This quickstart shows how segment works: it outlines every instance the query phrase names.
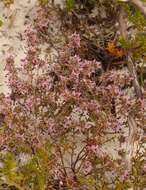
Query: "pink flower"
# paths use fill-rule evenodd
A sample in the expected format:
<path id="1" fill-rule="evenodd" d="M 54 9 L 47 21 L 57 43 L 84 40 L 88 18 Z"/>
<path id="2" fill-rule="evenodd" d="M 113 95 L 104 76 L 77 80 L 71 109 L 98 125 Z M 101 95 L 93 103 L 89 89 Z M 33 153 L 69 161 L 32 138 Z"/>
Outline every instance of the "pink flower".
<path id="1" fill-rule="evenodd" d="M 98 149 L 98 145 L 94 145 L 94 144 L 90 146 L 88 146 L 88 150 L 89 150 L 94 153 L 97 153 Z"/>
<path id="2" fill-rule="evenodd" d="M 81 38 L 80 40 L 80 35 L 76 33 L 74 33 L 72 37 L 73 39 L 74 44 L 76 47 L 77 48 L 81 47 L 80 46 L 80 42 Z"/>
<path id="3" fill-rule="evenodd" d="M 146 172 L 146 164 L 144 164 L 143 169 L 144 172 Z"/>
<path id="4" fill-rule="evenodd" d="M 97 115 L 100 111 L 100 104 L 95 100 L 91 100 L 89 104 L 88 105 L 88 109 L 89 111 L 93 111 L 97 113 Z"/>
<path id="5" fill-rule="evenodd" d="M 12 122 L 10 122 L 8 126 L 9 126 L 10 129 L 14 128 L 13 127 Z"/>
<path id="6" fill-rule="evenodd" d="M 121 177 L 120 178 L 121 181 L 124 181 L 128 179 L 130 172 L 129 174 L 129 170 L 125 170 L 125 171 Z"/>
<path id="7" fill-rule="evenodd" d="M 93 124 L 88 122 L 86 122 L 85 127 L 85 129 L 89 129 L 93 127 Z"/>
<path id="8" fill-rule="evenodd" d="M 28 46 L 33 46 L 37 45 L 38 41 L 38 39 L 37 34 L 35 30 L 31 29 L 31 26 L 29 27 L 25 30 L 26 38 Z"/>
<path id="9" fill-rule="evenodd" d="M 88 143 L 87 144 L 87 150 L 91 152 L 96 153 L 99 151 L 99 145 L 98 147 L 97 143 L 95 139 L 90 139 Z"/>
<path id="10" fill-rule="evenodd" d="M 10 56 L 7 57 L 6 62 L 9 63 L 14 63 L 14 57 L 10 55 Z"/>
<path id="11" fill-rule="evenodd" d="M 34 98 L 30 97 L 26 100 L 25 105 L 29 111 L 32 109 L 33 103 L 33 99 Z"/>
<path id="12" fill-rule="evenodd" d="M 77 64 L 80 65 L 82 63 L 81 60 L 80 56 L 78 55 L 76 55 L 73 57 Z M 78 43 L 78 45 L 79 45 L 79 44 Z"/>
<path id="13" fill-rule="evenodd" d="M 6 62 L 5 70 L 10 72 L 14 71 L 14 57 L 10 55 L 10 56 L 7 57 Z"/>
<path id="14" fill-rule="evenodd" d="M 86 161 L 84 165 L 84 174 L 86 175 L 90 173 L 92 171 L 93 167 L 91 162 L 90 161 Z"/>

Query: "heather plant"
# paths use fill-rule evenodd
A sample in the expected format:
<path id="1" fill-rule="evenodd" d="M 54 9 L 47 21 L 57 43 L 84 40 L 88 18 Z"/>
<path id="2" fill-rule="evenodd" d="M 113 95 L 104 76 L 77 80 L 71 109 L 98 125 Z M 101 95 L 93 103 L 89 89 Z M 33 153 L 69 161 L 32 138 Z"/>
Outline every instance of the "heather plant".
<path id="1" fill-rule="evenodd" d="M 145 177 L 145 141 L 144 137 L 145 117 L 145 99 L 137 98 L 133 88 L 134 76 L 126 69 L 119 70 L 115 68 L 105 70 L 101 61 L 94 59 L 87 59 L 82 56 L 84 38 L 77 31 L 68 37 L 62 48 L 58 49 L 57 60 L 53 62 L 41 57 L 42 47 L 48 34 L 48 27 L 51 20 L 47 20 L 46 12 L 46 7 L 39 10 L 37 18 L 34 20 L 35 25 L 28 26 L 25 32 L 26 54 L 20 65 L 15 65 L 15 60 L 12 54 L 7 57 L 5 69 L 7 73 L 8 84 L 10 91 L 8 95 L 1 94 L 0 99 L 0 115 L 1 129 L 0 133 L 1 149 L 1 158 L 0 175 L 1 189 L 36 190 L 71 189 L 76 190 L 80 189 L 89 190 L 109 190 L 107 189 L 125 190 L 129 188 L 144 189 L 146 184 Z M 131 141 L 134 146 L 138 145 L 135 152 L 132 148 L 131 159 L 127 159 L 125 147 L 124 146 L 130 137 L 125 135 L 127 133 L 129 122 L 136 126 L 137 130 L 135 135 Z M 112 145 L 115 156 L 106 148 Z"/>

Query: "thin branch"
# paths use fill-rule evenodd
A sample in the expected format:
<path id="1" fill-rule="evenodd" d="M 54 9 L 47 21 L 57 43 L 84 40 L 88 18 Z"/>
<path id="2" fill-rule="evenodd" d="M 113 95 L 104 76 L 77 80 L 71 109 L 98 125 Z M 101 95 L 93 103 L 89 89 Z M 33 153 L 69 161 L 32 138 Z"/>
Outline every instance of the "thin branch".
<path id="1" fill-rule="evenodd" d="M 75 172 L 76 166 L 78 162 L 82 157 L 82 153 L 83 153 L 86 147 L 86 144 L 79 152 L 76 158 L 76 161 L 75 159 L 73 166 L 72 164 L 72 168 Z"/>
<path id="2" fill-rule="evenodd" d="M 62 167 L 65 177 L 67 177 L 67 173 L 64 161 L 64 158 L 60 147 L 58 145 L 57 149 L 58 147 L 58 153 L 59 151 L 61 161 Z"/>
<path id="3" fill-rule="evenodd" d="M 138 98 L 142 98 L 142 93 L 141 88 L 139 84 L 136 70 L 135 66 L 133 62 L 132 57 L 130 52 L 127 52 L 127 62 L 128 68 L 130 73 L 133 78 L 133 84 L 137 97 Z M 125 21 L 125 13 L 123 7 L 121 7 L 119 18 L 119 23 L 121 36 L 122 36 L 124 40 L 127 40 L 127 25 Z"/>
<path id="4" fill-rule="evenodd" d="M 133 113 L 129 113 L 128 118 L 129 132 L 129 136 L 128 136 L 126 152 L 127 152 L 126 157 L 127 167 L 130 171 L 132 166 L 131 161 L 134 151 L 134 147 L 135 139 L 137 132 L 137 124 Z M 138 82 L 138 79 L 136 71 L 135 65 L 132 59 L 132 55 L 131 53 L 127 51 L 127 64 L 129 72 L 133 79 L 133 84 L 137 98 L 142 98 L 142 93 L 141 88 Z M 125 13 L 123 7 L 121 7 L 119 18 L 119 23 L 121 36 L 122 36 L 124 40 L 127 40 L 128 36 L 127 35 L 127 26 L 125 18 Z M 133 3 L 138 1 L 135 0 L 130 0 L 134 2 Z"/>
<path id="5" fill-rule="evenodd" d="M 133 82 L 132 80 L 134 88 L 138 99 L 139 97 L 141 100 L 142 96 L 142 91 L 140 86 L 138 80 L 136 69 L 134 64 L 132 60 L 132 56 L 130 54 L 129 52 L 128 59 L 128 68 L 130 73 L 133 78 Z"/>

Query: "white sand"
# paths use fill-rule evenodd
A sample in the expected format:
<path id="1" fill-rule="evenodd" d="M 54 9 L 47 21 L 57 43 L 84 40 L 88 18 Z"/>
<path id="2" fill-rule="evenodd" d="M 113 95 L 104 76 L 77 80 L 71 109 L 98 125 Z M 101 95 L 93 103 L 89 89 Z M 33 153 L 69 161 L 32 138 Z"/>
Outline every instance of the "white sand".
<path id="1" fill-rule="evenodd" d="M 20 60 L 24 55 L 25 45 L 23 40 L 21 38 L 26 27 L 25 22 L 31 22 L 26 18 L 25 17 L 26 15 L 30 15 L 30 20 L 32 19 L 31 16 L 32 17 L 31 13 L 35 7 L 36 5 L 37 0 L 14 0 L 14 4 L 13 4 L 9 7 L 5 7 L 3 3 L 1 1 L 0 4 L 0 18 L 3 22 L 3 26 L 0 29 L 0 55 L 1 59 L 0 68 L 0 92 L 8 93 L 8 89 L 6 85 L 5 73 L 4 71 L 5 63 L 5 59 L 8 54 L 16 55 L 15 56 L 15 60 L 18 65 Z"/>

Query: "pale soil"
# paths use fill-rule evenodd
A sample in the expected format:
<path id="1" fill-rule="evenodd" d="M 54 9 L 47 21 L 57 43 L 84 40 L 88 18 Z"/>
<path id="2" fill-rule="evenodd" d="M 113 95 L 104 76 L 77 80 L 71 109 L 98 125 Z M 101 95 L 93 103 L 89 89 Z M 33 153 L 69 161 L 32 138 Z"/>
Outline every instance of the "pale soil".
<path id="1" fill-rule="evenodd" d="M 38 0 L 14 0 L 14 3 L 8 7 L 4 6 L 4 5 L 1 1 L 0 4 L 0 18 L 3 22 L 3 24 L 1 28 L 0 29 L 0 56 L 1 60 L 0 67 L 0 92 L 7 93 L 8 89 L 6 85 L 5 73 L 4 71 L 5 63 L 5 59 L 8 54 L 16 55 L 15 56 L 15 60 L 16 64 L 20 65 L 20 61 L 24 56 L 25 48 L 25 44 L 23 39 L 22 38 L 24 31 L 25 30 L 27 25 L 32 21 L 35 15 L 35 10 L 38 4 Z M 58 4 L 62 7 L 64 0 L 56 0 L 54 1 L 56 5 Z M 27 18 L 25 17 L 28 16 Z"/>
<path id="2" fill-rule="evenodd" d="M 20 61 L 20 59 L 24 56 L 25 46 L 24 42 L 21 38 L 26 27 L 25 23 L 30 22 L 29 20 L 25 18 L 26 15 L 30 15 L 30 20 L 32 19 L 30 14 L 33 10 L 36 4 L 36 0 L 15 0 L 13 4 L 9 7 L 5 7 L 3 3 L 1 1 L 0 4 L 0 18 L 3 22 L 3 26 L 0 29 L 0 55 L 1 59 L 0 68 L 0 83 L 1 87 L 0 88 L 0 92 L 8 93 L 8 89 L 6 85 L 5 73 L 4 71 L 5 63 L 5 59 L 8 54 L 12 54 L 15 55 L 15 60 L 18 65 Z"/>

